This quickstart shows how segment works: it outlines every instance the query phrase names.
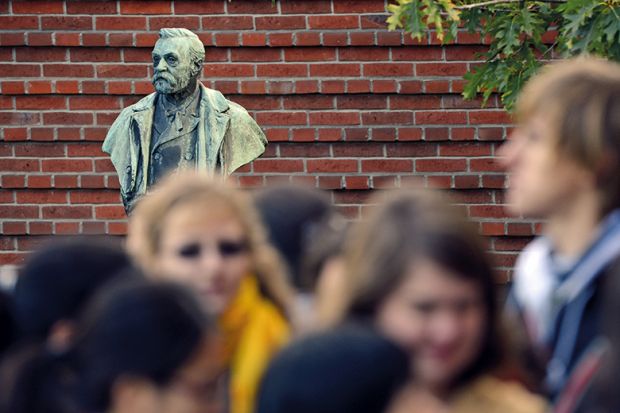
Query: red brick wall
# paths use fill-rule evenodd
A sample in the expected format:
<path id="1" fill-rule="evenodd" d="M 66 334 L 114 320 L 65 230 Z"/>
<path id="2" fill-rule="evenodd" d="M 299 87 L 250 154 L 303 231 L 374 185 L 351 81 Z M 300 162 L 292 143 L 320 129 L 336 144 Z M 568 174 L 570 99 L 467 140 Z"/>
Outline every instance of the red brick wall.
<path id="1" fill-rule="evenodd" d="M 11 1 L 0 2 L 0 182 L 0 264 L 20 262 L 37 241 L 51 235 L 82 233 L 125 234 L 126 220 L 119 199 L 118 182 L 108 157 L 99 150 L 107 129 L 120 110 L 152 91 L 150 53 L 160 27 L 185 27 L 199 34 L 207 48 L 203 82 L 247 108 L 266 132 L 271 143 L 265 155 L 236 174 L 243 186 L 260 186 L 279 179 L 308 180 L 322 188 L 333 190 L 333 200 L 350 216 L 359 217 L 365 199 L 373 187 L 398 185 L 403 177 L 418 176 L 430 183 L 452 189 L 482 227 L 504 276 L 513 263 L 515 252 L 534 230 L 532 224 L 506 218 L 501 205 L 504 177 L 493 158 L 506 133 L 509 118 L 494 99 L 482 110 L 479 103 L 461 100 L 462 76 L 483 48 L 476 37 L 460 32 L 457 44 L 441 48 L 432 37 L 419 43 L 400 33 L 385 30 L 385 0 L 359 0 L 151 1 Z"/>

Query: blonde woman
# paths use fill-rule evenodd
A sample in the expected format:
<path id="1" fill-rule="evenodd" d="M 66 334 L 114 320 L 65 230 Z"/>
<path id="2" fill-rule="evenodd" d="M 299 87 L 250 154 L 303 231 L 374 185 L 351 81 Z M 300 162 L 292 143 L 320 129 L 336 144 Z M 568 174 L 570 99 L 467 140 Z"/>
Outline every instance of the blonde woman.
<path id="1" fill-rule="evenodd" d="M 246 194 L 224 183 L 196 173 L 187 172 L 171 176 L 138 204 L 129 223 L 128 248 L 139 264 L 155 279 L 179 281 L 190 286 L 201 295 L 205 309 L 218 319 L 218 326 L 225 342 L 223 360 L 227 367 L 228 396 L 225 401 L 225 410 L 234 413 L 248 413 L 252 411 L 257 385 L 270 358 L 289 338 L 289 328 L 282 310 L 290 307 L 291 290 L 286 281 L 284 270 L 277 254 L 268 243 L 258 216 Z"/>

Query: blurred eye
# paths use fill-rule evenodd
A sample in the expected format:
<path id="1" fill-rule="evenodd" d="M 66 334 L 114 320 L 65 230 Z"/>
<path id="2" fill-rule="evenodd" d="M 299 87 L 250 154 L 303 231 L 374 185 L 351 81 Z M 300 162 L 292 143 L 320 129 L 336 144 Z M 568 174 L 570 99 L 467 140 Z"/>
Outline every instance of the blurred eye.
<path id="1" fill-rule="evenodd" d="M 244 241 L 234 242 L 236 241 L 227 241 L 226 240 L 218 242 L 218 248 L 219 252 L 223 257 L 232 256 L 239 254 L 247 249 L 247 243 Z"/>
<path id="2" fill-rule="evenodd" d="M 412 308 L 417 312 L 424 315 L 429 315 L 436 311 L 438 305 L 432 302 L 414 302 L 416 303 L 412 303 Z"/>
<path id="3" fill-rule="evenodd" d="M 199 256 L 201 252 L 201 248 L 199 244 L 197 243 L 191 243 L 193 244 L 189 244 L 182 247 L 178 250 L 178 255 L 181 257 L 189 259 L 193 259 Z"/>
<path id="4" fill-rule="evenodd" d="M 167 63 L 171 65 L 173 65 L 177 63 L 177 58 L 173 56 L 168 56 L 166 59 Z"/>

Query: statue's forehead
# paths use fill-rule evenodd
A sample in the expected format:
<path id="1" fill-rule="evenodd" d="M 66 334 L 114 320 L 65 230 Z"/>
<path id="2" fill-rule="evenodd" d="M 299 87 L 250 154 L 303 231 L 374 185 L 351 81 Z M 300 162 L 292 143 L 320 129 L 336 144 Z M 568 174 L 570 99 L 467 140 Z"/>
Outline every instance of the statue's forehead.
<path id="1" fill-rule="evenodd" d="M 181 38 L 166 38 L 164 39 L 159 39 L 156 43 L 152 53 L 156 54 L 163 55 L 173 52 L 177 54 L 182 55 L 186 53 L 188 48 L 187 41 Z"/>

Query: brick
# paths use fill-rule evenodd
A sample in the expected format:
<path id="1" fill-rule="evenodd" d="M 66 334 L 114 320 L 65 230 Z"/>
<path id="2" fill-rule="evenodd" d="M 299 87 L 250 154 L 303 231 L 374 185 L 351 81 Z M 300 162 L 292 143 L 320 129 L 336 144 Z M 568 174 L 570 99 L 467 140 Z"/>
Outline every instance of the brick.
<path id="1" fill-rule="evenodd" d="M 241 33 L 242 42 L 243 46 L 265 46 L 267 43 L 267 35 L 264 33 Z"/>
<path id="2" fill-rule="evenodd" d="M 93 65 L 85 64 L 70 64 L 43 64 L 43 72 L 44 76 L 49 77 L 72 77 L 89 78 L 94 77 L 94 70 Z"/>
<path id="3" fill-rule="evenodd" d="M 466 116 L 467 116 L 466 112 L 440 111 L 419 111 L 415 113 L 415 120 L 416 124 L 427 124 L 431 125 L 442 124 L 462 124 L 467 123 Z"/>
<path id="4" fill-rule="evenodd" d="M 376 172 L 413 172 L 413 161 L 408 159 L 379 159 L 377 160 L 362 160 L 361 163 L 362 173 Z"/>
<path id="5" fill-rule="evenodd" d="M 6 189 L 11 188 L 23 188 L 25 185 L 25 175 L 8 175 L 4 172 L 1 178 L 2 188 Z"/>
<path id="6" fill-rule="evenodd" d="M 283 105 L 284 109 L 332 109 L 334 106 L 334 98 L 330 96 L 315 95 L 313 96 L 292 96 L 283 98 Z"/>
<path id="7" fill-rule="evenodd" d="M 52 222 L 40 221 L 42 222 L 28 222 L 28 234 L 33 235 L 49 235 L 53 233 L 53 226 Z"/>
<path id="8" fill-rule="evenodd" d="M 259 112 L 255 118 L 258 123 L 262 125 L 305 125 L 307 121 L 307 116 L 305 112 Z"/>
<path id="9" fill-rule="evenodd" d="M 73 159 L 69 160 L 59 159 L 46 160 L 42 160 L 41 170 L 44 172 L 90 172 L 93 168 L 91 160 L 81 160 Z"/>
<path id="10" fill-rule="evenodd" d="M 367 46 L 375 44 L 375 34 L 371 32 L 352 32 L 349 34 L 350 42 L 350 46 Z"/>
<path id="11" fill-rule="evenodd" d="M 284 14 L 306 14 L 331 13 L 331 1 L 327 0 L 314 0 L 310 2 L 306 1 L 292 0 L 288 0 L 280 3 L 281 12 Z"/>
<path id="12" fill-rule="evenodd" d="M 258 30 L 279 30 L 302 29 L 306 29 L 306 18 L 303 16 L 268 16 L 264 17 L 255 17 L 254 20 L 255 28 Z M 309 20 L 313 18 L 310 16 Z"/>
<path id="13" fill-rule="evenodd" d="M 39 113 L 23 112 L 0 112 L 0 124 L 5 125 L 22 125 L 20 126 L 39 124 L 41 120 L 41 117 Z"/>
<path id="14" fill-rule="evenodd" d="M 266 94 L 266 85 L 264 81 L 242 81 L 240 87 L 241 93 L 246 94 Z M 252 108 L 248 108 L 242 104 L 247 110 Z M 239 101 L 236 102 L 241 104 Z"/>
<path id="15" fill-rule="evenodd" d="M 82 81 L 81 84 L 82 92 L 88 94 L 101 94 L 105 93 L 105 83 L 102 81 Z"/>
<path id="16" fill-rule="evenodd" d="M 408 63 L 371 63 L 363 65 L 364 76 L 385 77 L 392 77 L 413 76 L 413 65 Z"/>
<path id="17" fill-rule="evenodd" d="M 106 158 L 107 159 L 101 159 L 95 160 L 95 172 L 114 172 L 115 170 L 110 159 Z"/>
<path id="18" fill-rule="evenodd" d="M 87 234 L 105 234 L 105 222 L 84 222 L 82 225 L 82 233 Z"/>
<path id="19" fill-rule="evenodd" d="M 54 233 L 58 235 L 62 235 L 77 234 L 80 232 L 79 229 L 79 223 L 73 222 L 58 222 L 54 224 Z"/>
<path id="20" fill-rule="evenodd" d="M 64 145 L 58 144 L 53 144 L 25 143 L 26 144 L 14 145 L 15 157 L 61 157 L 65 156 L 65 149 Z"/>
<path id="21" fill-rule="evenodd" d="M 61 61 L 65 61 L 67 53 L 66 48 L 50 47 L 20 47 L 15 49 L 15 57 L 17 62 L 38 62 Z"/>
<path id="22" fill-rule="evenodd" d="M 72 48 L 70 51 L 70 60 L 73 62 L 103 62 L 120 61 L 120 50 L 116 49 L 106 48 L 91 48 L 85 49 L 79 48 Z"/>
<path id="23" fill-rule="evenodd" d="M 276 160 L 258 159 L 254 161 L 253 166 L 255 172 L 263 173 L 267 172 L 278 173 L 303 172 L 304 169 L 303 160 Z"/>
<path id="24" fill-rule="evenodd" d="M 376 61 L 389 60 L 389 48 L 365 47 L 356 47 L 354 48 L 342 48 L 338 50 L 338 54 L 339 60 L 344 61 Z"/>
<path id="25" fill-rule="evenodd" d="M 280 147 L 280 156 L 288 158 L 290 157 L 297 158 L 306 158 L 328 157 L 330 153 L 329 145 L 315 143 L 311 144 L 286 144 L 284 143 L 279 145 Z M 302 130 L 311 131 L 315 132 L 315 129 L 299 129 Z"/>
<path id="26" fill-rule="evenodd" d="M 399 95 L 394 96 L 390 96 L 389 101 L 389 109 L 401 109 L 418 110 L 423 109 L 439 109 L 441 106 L 441 98 L 436 96 L 419 96 Z"/>
<path id="27" fill-rule="evenodd" d="M 119 98 L 111 96 L 99 96 L 95 97 L 85 96 L 75 96 L 69 98 L 69 109 L 72 110 L 105 109 L 113 110 L 120 109 L 120 103 Z"/>
<path id="28" fill-rule="evenodd" d="M 372 109 L 387 109 L 387 97 L 380 95 L 345 95 L 337 97 L 337 109 L 359 109 L 363 110 Z"/>
<path id="29" fill-rule="evenodd" d="M 311 142 L 315 140 L 316 136 L 316 131 L 317 130 L 309 128 L 311 129 L 294 129 L 292 132 L 292 140 L 296 142 Z"/>
<path id="30" fill-rule="evenodd" d="M 63 7 L 63 0 L 40 0 L 36 1 L 20 0 L 13 0 L 12 5 L 12 11 L 16 14 L 61 14 L 64 12 Z"/>
<path id="31" fill-rule="evenodd" d="M 0 169 L 3 173 L 10 172 L 36 172 L 40 170 L 40 165 L 38 159 L 20 159 L 4 158 L 0 158 Z"/>
<path id="32" fill-rule="evenodd" d="M 49 81 L 28 81 L 27 88 L 28 94 L 52 94 L 52 83 Z"/>
<path id="33" fill-rule="evenodd" d="M 464 159 L 416 159 L 416 172 L 458 172 L 465 171 L 467 166 L 467 161 Z"/>
<path id="34" fill-rule="evenodd" d="M 61 141 L 80 140 L 81 138 L 81 128 L 77 127 L 62 127 L 60 128 L 56 128 L 57 135 L 57 139 Z"/>
<path id="35" fill-rule="evenodd" d="M 27 233 L 27 229 L 26 222 L 12 222 L 8 221 L 3 223 L 2 227 L 2 231 L 4 235 L 23 235 Z"/>
<path id="36" fill-rule="evenodd" d="M 469 207 L 469 214 L 471 217 L 494 218 L 505 218 L 505 213 L 502 206 L 496 205 L 473 205 Z"/>
<path id="37" fill-rule="evenodd" d="M 62 30 L 92 30 L 93 26 L 92 17 L 82 16 L 78 17 L 74 16 L 43 16 L 41 19 L 41 30 L 53 30 L 57 29 Z"/>
<path id="38" fill-rule="evenodd" d="M 397 128 L 376 128 L 371 130 L 371 139 L 374 141 L 395 141 L 397 134 Z"/>
<path id="39" fill-rule="evenodd" d="M 39 218 L 39 206 L 9 205 L 3 205 L 0 209 L 0 218 L 17 219 Z"/>
<path id="40" fill-rule="evenodd" d="M 97 1 L 91 0 L 87 1 L 81 0 L 67 0 L 66 5 L 67 13 L 72 14 L 88 14 L 92 15 L 109 14 L 117 14 L 117 2 L 104 0 L 102 1 Z"/>
<path id="41" fill-rule="evenodd" d="M 372 80 L 372 93 L 393 93 L 397 92 L 397 83 L 393 80 Z"/>
<path id="42" fill-rule="evenodd" d="M 54 35 L 54 46 L 79 46 L 81 41 L 80 38 L 80 33 L 69 32 L 67 33 L 63 33 L 56 32 Z"/>
<path id="43" fill-rule="evenodd" d="M 54 44 L 52 36 L 52 33 L 34 33 L 30 32 L 32 33 L 27 33 L 27 44 L 30 46 L 49 46 Z"/>
<path id="44" fill-rule="evenodd" d="M 295 92 L 299 94 L 317 93 L 319 90 L 319 82 L 316 80 L 296 80 L 295 83 Z"/>
<path id="45" fill-rule="evenodd" d="M 360 77 L 360 64 L 337 64 L 310 64 L 310 76 L 327 77 Z"/>
<path id="46" fill-rule="evenodd" d="M 92 113 L 61 112 L 43 112 L 43 120 L 46 125 L 89 125 L 93 123 L 93 117 Z"/>
<path id="47" fill-rule="evenodd" d="M 82 175 L 80 178 L 80 188 L 105 188 L 104 177 L 99 175 Z M 119 195 L 117 193 L 117 201 Z"/>
<path id="48" fill-rule="evenodd" d="M 366 125 L 387 124 L 393 125 L 394 124 L 408 124 L 412 123 L 412 112 L 402 111 L 391 111 L 387 112 L 368 112 L 362 113 L 362 124 Z"/>
<path id="49" fill-rule="evenodd" d="M 435 61 L 442 60 L 442 55 L 443 53 L 442 48 L 434 47 L 424 46 L 422 47 L 396 47 L 392 48 L 392 59 L 396 61 Z"/>
<path id="50" fill-rule="evenodd" d="M 40 65 L 26 64 L 0 64 L 0 71 L 3 77 L 40 77 L 41 73 L 41 69 Z"/>
<path id="51" fill-rule="evenodd" d="M 503 168 L 502 167 L 496 158 L 482 158 L 478 159 L 470 159 L 470 170 L 473 172 L 502 172 Z"/>
<path id="52" fill-rule="evenodd" d="M 385 29 L 387 18 L 390 16 L 387 14 L 374 14 L 372 15 L 366 15 L 360 16 L 360 25 L 362 29 Z"/>
<path id="53" fill-rule="evenodd" d="M 302 48 L 298 47 L 296 48 L 290 48 L 284 50 L 284 61 L 319 61 L 323 62 L 328 61 L 336 61 L 336 48 L 323 47 L 317 48 L 304 47 Z"/>
<path id="54" fill-rule="evenodd" d="M 66 109 L 66 105 L 65 98 L 61 96 L 16 96 L 16 108 L 19 110 L 48 109 Z"/>
<path id="55" fill-rule="evenodd" d="M 30 139 L 34 141 L 50 141 L 54 140 L 54 128 L 46 127 L 34 127 L 30 129 Z"/>
<path id="56" fill-rule="evenodd" d="M 92 207 L 88 206 L 43 206 L 41 209 L 42 214 L 42 218 L 47 219 L 85 219 L 92 218 Z"/>
<path id="57" fill-rule="evenodd" d="M 338 0 L 333 2 L 334 13 L 368 13 L 385 12 L 385 6 L 382 1 L 368 0 Z"/>
<path id="58" fill-rule="evenodd" d="M 321 46 L 321 34 L 318 32 L 297 32 L 294 36 L 294 44 L 297 46 Z"/>
<path id="59" fill-rule="evenodd" d="M 288 141 L 289 137 L 289 130 L 287 129 L 264 129 L 264 131 L 268 140 L 268 141 L 273 142 L 284 141 Z"/>
<path id="60" fill-rule="evenodd" d="M 5 30 L 14 30 L 39 29 L 39 18 L 35 16 L 0 16 L 0 26 Z"/>
<path id="61" fill-rule="evenodd" d="M 4 95 L 13 94 L 25 94 L 25 85 L 23 81 L 3 81 L 2 84 L 2 92 Z"/>
<path id="62" fill-rule="evenodd" d="M 503 111 L 470 111 L 468 114 L 470 124 L 505 124 L 511 122 L 510 116 L 507 112 Z"/>
<path id="63" fill-rule="evenodd" d="M 198 2 L 194 0 L 175 0 L 173 3 L 175 14 L 189 14 L 193 15 L 200 14 L 222 14 L 225 10 L 225 3 L 218 0 L 202 0 Z"/>
<path id="64" fill-rule="evenodd" d="M 399 46 L 403 43 L 402 36 L 401 32 L 389 32 L 383 31 L 377 33 L 376 38 L 376 44 L 379 46 Z"/>
<path id="65" fill-rule="evenodd" d="M 198 16 L 167 16 L 163 17 L 148 17 L 148 24 L 149 30 L 154 31 L 163 28 L 178 27 L 182 27 L 191 30 L 196 30 L 200 29 L 200 20 Z"/>
<path id="66" fill-rule="evenodd" d="M 308 67 L 304 64 L 269 64 L 267 65 L 261 65 L 257 66 L 256 71 L 256 75 L 259 77 L 303 77 L 307 76 L 308 72 Z"/>
<path id="67" fill-rule="evenodd" d="M 105 31 L 130 30 L 133 31 L 146 30 L 147 26 L 147 21 L 146 17 L 129 17 L 123 16 L 105 17 L 97 16 L 95 22 L 95 26 L 96 30 Z"/>
<path id="68" fill-rule="evenodd" d="M 7 141 L 16 141 L 23 140 L 27 139 L 28 134 L 28 130 L 25 128 L 9 128 L 5 127 L 4 130 L 4 140 Z"/>
<path id="69" fill-rule="evenodd" d="M 5 46 L 20 46 L 26 44 L 25 37 L 25 33 L 0 33 L 0 45 Z"/>
<path id="70" fill-rule="evenodd" d="M 148 71 L 146 66 L 142 65 L 136 65 L 124 64 L 122 65 L 100 65 L 96 66 L 97 77 L 102 78 L 143 78 L 148 75 Z"/>
<path id="71" fill-rule="evenodd" d="M 354 173 L 358 172 L 358 160 L 331 159 L 319 159 L 315 160 L 307 160 L 307 173 Z"/>
<path id="72" fill-rule="evenodd" d="M 28 190 L 26 191 L 18 191 L 16 194 L 17 203 L 24 204 L 63 204 L 67 202 L 67 191 L 47 190 L 35 190 L 37 191 Z"/>
<path id="73" fill-rule="evenodd" d="M 171 2 L 167 0 L 120 0 L 120 14 L 171 14 Z"/>
<path id="74" fill-rule="evenodd" d="M 347 33 L 342 33 L 337 32 L 335 33 L 322 33 L 322 42 L 324 46 L 345 46 L 347 43 Z"/>
<path id="75" fill-rule="evenodd" d="M 416 63 L 415 68 L 417 76 L 463 76 L 467 71 L 467 65 L 458 63 Z"/>
<path id="76" fill-rule="evenodd" d="M 127 233 L 127 223 L 125 222 L 108 222 L 108 234 L 113 235 L 126 235 Z"/>
<path id="77" fill-rule="evenodd" d="M 359 113 L 357 111 L 353 112 L 349 111 L 341 111 L 337 112 L 314 112 L 309 115 L 310 124 L 317 125 L 356 125 L 360 123 L 359 117 Z"/>
<path id="78" fill-rule="evenodd" d="M 70 204 L 117 204 L 119 201 L 119 194 L 115 191 L 93 191 L 82 190 L 78 191 L 72 191 L 70 194 Z"/>
<path id="79" fill-rule="evenodd" d="M 281 51 L 277 49 L 265 48 L 253 48 L 247 49 L 244 48 L 240 49 L 233 49 L 230 53 L 230 57 L 233 62 L 241 61 L 242 62 L 272 62 L 281 61 Z M 211 61 L 213 59 L 208 59 Z"/>
<path id="80" fill-rule="evenodd" d="M 450 90 L 450 85 L 448 81 L 425 81 L 424 84 L 424 88 L 427 94 L 428 93 L 448 93 Z"/>
<path id="81" fill-rule="evenodd" d="M 319 16 L 308 16 L 308 25 L 309 29 L 356 29 L 360 27 L 359 16 L 355 15 L 340 15 L 336 16 L 324 15 Z"/>
<path id="82" fill-rule="evenodd" d="M 278 12 L 277 4 L 270 0 L 237 0 L 226 3 L 227 11 L 228 13 L 237 14 L 272 14 Z"/>
<path id="83" fill-rule="evenodd" d="M 28 178 L 28 188 L 32 189 L 37 188 L 52 188 L 51 177 L 50 175 L 29 175 Z"/>
<path id="84" fill-rule="evenodd" d="M 358 79 L 354 80 L 347 80 L 346 85 L 346 90 L 348 94 L 355 93 L 366 93 L 370 92 L 371 88 L 371 84 L 369 80 L 363 79 Z"/>
<path id="85" fill-rule="evenodd" d="M 275 47 L 285 47 L 293 45 L 293 37 L 292 33 L 269 33 L 269 38 L 268 42 L 270 46 Z"/>
<path id="86" fill-rule="evenodd" d="M 320 89 L 321 93 L 345 93 L 346 84 L 343 80 L 322 80 Z"/>

